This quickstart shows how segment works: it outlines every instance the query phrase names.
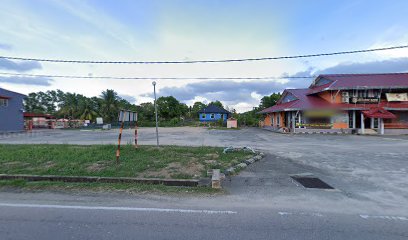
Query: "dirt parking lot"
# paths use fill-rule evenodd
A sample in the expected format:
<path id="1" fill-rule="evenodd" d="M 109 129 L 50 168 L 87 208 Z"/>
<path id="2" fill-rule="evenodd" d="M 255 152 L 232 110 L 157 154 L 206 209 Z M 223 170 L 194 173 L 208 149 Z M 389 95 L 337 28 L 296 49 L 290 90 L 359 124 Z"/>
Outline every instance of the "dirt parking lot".
<path id="1" fill-rule="evenodd" d="M 289 204 L 295 200 L 300 201 L 306 206 L 327 206 L 327 208 L 339 208 L 346 206 L 352 206 L 356 208 L 368 208 L 372 211 L 384 212 L 384 210 L 408 215 L 408 136 L 392 137 L 344 135 L 285 135 L 254 128 L 250 128 L 239 130 L 208 130 L 203 128 L 182 127 L 178 128 L 160 128 L 160 143 L 165 145 L 218 146 L 250 146 L 266 152 L 267 156 L 264 160 L 252 165 L 238 176 L 233 178 L 231 182 L 227 181 L 226 186 L 235 198 L 259 199 L 262 203 L 266 199 L 278 199 Z M 24 144 L 47 143 L 72 144 L 113 144 L 117 142 L 118 130 L 100 131 L 54 130 L 45 130 L 29 133 L 0 136 L 0 144 Z M 298 186 L 291 181 L 290 174 L 310 173 L 324 180 L 337 189 L 333 191 L 317 191 L 303 188 Z M 154 128 L 140 128 L 139 133 L 139 143 L 151 145 L 156 143 Z M 122 140 L 124 144 L 133 142 L 133 130 L 125 130 Z"/>

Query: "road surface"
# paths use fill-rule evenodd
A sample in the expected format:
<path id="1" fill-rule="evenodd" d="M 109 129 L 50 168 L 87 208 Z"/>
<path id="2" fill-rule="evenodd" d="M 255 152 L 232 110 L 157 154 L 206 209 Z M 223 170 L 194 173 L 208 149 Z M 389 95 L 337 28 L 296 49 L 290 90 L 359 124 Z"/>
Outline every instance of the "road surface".
<path id="1" fill-rule="evenodd" d="M 93 239 L 97 240 L 108 239 L 239 239 L 365 239 L 369 240 L 382 239 L 408 239 L 408 219 L 400 216 L 328 213 L 311 211 L 296 211 L 284 209 L 279 210 L 272 207 L 237 206 L 233 203 L 218 206 L 211 200 L 200 206 L 192 206 L 181 199 L 158 198 L 119 196 L 113 195 L 75 196 L 53 193 L 2 193 L 0 197 L 0 239 L 6 240 L 11 239 L 15 240 L 24 239 L 38 240 L 55 239 Z"/>

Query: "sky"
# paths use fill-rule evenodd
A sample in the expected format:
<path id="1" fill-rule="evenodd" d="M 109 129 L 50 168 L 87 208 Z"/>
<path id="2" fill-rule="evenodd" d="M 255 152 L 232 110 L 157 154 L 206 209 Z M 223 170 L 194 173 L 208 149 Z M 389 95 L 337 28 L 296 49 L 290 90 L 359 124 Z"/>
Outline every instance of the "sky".
<path id="1" fill-rule="evenodd" d="M 113 1 L 85 0 L 2 0 L 0 7 L 0 56 L 78 60 L 125 61 L 173 61 L 214 59 L 269 57 L 332 52 L 385 47 L 408 44 L 408 1 L 318 0 L 311 1 L 295 0 L 275 1 L 250 0 L 123 0 Z M 0 72 L 57 75 L 136 77 L 181 77 L 185 78 L 208 77 L 237 78 L 271 76 L 280 78 L 265 80 L 195 80 L 191 79 L 175 80 L 156 80 L 158 97 L 172 95 L 190 106 L 196 101 L 208 102 L 218 100 L 240 112 L 247 111 L 258 105 L 261 97 L 288 88 L 301 88 L 310 86 L 312 79 L 288 79 L 284 76 L 308 76 L 324 73 L 355 73 L 408 72 L 408 50 L 401 49 L 381 52 L 301 59 L 230 63 L 188 64 L 109 65 L 48 63 L 32 61 L 13 61 L 0 58 Z M 152 80 L 66 79 L 39 77 L 17 77 L 0 74 L 0 87 L 26 94 L 32 92 L 58 89 L 90 96 L 98 96 L 103 90 L 113 89 L 122 97 L 136 104 L 152 100 Z"/>

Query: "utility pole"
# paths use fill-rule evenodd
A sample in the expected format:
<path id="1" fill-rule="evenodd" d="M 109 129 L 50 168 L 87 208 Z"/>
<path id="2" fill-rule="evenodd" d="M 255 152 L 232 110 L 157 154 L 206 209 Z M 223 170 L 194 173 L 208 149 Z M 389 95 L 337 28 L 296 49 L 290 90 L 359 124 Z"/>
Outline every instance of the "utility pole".
<path id="1" fill-rule="evenodd" d="M 156 94 L 156 90 L 155 85 L 156 87 L 156 82 L 154 81 L 153 80 L 152 84 L 154 88 L 154 101 L 155 113 L 156 129 L 156 135 L 157 143 L 157 147 L 159 147 L 159 143 L 158 126 L 158 115 L 157 111 Z"/>

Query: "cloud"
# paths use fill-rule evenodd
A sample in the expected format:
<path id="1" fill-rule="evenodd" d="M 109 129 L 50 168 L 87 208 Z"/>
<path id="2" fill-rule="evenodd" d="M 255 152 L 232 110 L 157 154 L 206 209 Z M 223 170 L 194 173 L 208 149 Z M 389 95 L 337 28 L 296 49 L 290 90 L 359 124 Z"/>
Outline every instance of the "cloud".
<path id="1" fill-rule="evenodd" d="M 44 86 L 50 86 L 52 81 L 54 81 L 52 79 L 43 77 L 4 77 L 0 76 L 0 82 L 6 83 L 17 84 L 33 85 Z"/>
<path id="2" fill-rule="evenodd" d="M 206 81 L 190 83 L 180 87 L 164 87 L 159 90 L 159 96 L 174 96 L 179 100 L 185 102 L 189 101 L 199 96 L 208 100 L 211 101 L 219 100 L 233 105 L 239 103 L 252 101 L 256 98 L 252 97 L 253 93 L 264 95 L 268 95 L 274 92 L 281 91 L 285 85 L 275 80 L 262 80 L 238 82 L 230 80 L 219 81 L 218 79 L 213 81 Z M 147 97 L 153 97 L 152 93 L 141 95 Z"/>
<path id="3" fill-rule="evenodd" d="M 0 43 L 0 49 L 7 50 L 11 50 L 12 49 L 12 45 L 8 44 Z"/>
<path id="4" fill-rule="evenodd" d="M 16 62 L 8 60 L 9 59 L 0 58 L 0 69 L 13 70 L 13 71 L 24 72 L 36 69 L 42 69 L 42 65 L 39 62 L 35 61 L 30 61 Z"/>
<path id="5" fill-rule="evenodd" d="M 125 94 L 119 94 L 119 95 L 121 98 L 126 100 L 131 103 L 135 103 L 136 102 L 136 98 L 133 96 Z"/>
<path id="6" fill-rule="evenodd" d="M 303 71 L 298 72 L 294 74 L 283 74 L 282 79 L 288 76 L 295 77 L 311 77 L 295 79 L 287 78 L 286 81 L 278 80 L 258 80 L 238 82 L 230 80 L 219 81 L 219 80 L 197 82 L 191 83 L 178 87 L 164 87 L 159 89 L 158 96 L 173 96 L 184 102 L 190 102 L 195 99 L 199 98 L 208 99 L 209 101 L 218 100 L 228 104 L 238 106 L 248 104 L 259 105 L 259 96 L 269 95 L 274 92 L 278 92 L 282 91 L 286 88 L 307 88 L 310 84 L 315 76 L 321 74 L 361 73 L 376 73 L 399 72 L 408 72 L 408 58 L 397 58 L 393 59 L 367 62 L 344 62 L 328 68 L 320 69 L 311 67 Z M 140 95 L 143 97 L 153 97 L 152 93 Z"/>
<path id="7" fill-rule="evenodd" d="M 318 75 L 323 73 L 327 74 L 356 73 L 383 73 L 404 72 L 408 71 L 408 58 L 395 58 L 391 59 L 379 61 L 375 61 L 359 63 L 341 63 L 332 67 L 327 68 L 316 72 Z"/>
<path id="8" fill-rule="evenodd" d="M 315 76 L 321 74 L 339 74 L 378 73 L 387 73 L 404 72 L 408 72 L 408 58 L 396 58 L 387 60 L 364 62 L 346 62 L 340 63 L 334 66 L 323 69 L 313 68 L 309 68 L 304 71 L 298 72 L 294 74 L 284 74 L 283 77 L 287 76 L 296 77 L 302 77 Z M 288 79 L 287 88 L 303 88 L 309 86 L 313 78 L 309 79 Z"/>

